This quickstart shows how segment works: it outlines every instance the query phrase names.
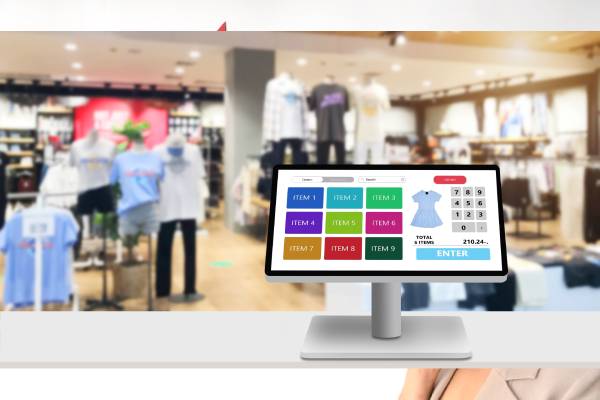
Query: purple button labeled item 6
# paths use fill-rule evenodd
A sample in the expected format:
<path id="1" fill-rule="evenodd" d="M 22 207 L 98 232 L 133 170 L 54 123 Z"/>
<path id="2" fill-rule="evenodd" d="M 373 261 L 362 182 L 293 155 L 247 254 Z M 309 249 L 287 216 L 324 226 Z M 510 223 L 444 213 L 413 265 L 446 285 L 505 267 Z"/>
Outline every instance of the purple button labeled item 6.
<path id="1" fill-rule="evenodd" d="M 322 231 L 323 212 L 287 212 L 286 215 L 285 234 L 320 234 Z"/>
<path id="2" fill-rule="evenodd" d="M 402 234 L 402 212 L 366 212 L 366 234 Z"/>

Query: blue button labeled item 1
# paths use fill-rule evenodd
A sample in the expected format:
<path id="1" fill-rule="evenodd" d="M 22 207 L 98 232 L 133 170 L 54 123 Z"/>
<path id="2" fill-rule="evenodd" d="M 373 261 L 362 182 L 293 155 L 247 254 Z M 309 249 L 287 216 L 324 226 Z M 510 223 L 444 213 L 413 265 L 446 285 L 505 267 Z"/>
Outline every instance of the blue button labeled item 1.
<path id="1" fill-rule="evenodd" d="M 306 188 L 302 187 L 289 187 L 287 195 L 287 208 L 294 209 L 314 209 L 323 208 L 324 190 L 322 187 L 310 187 Z"/>
<path id="2" fill-rule="evenodd" d="M 417 248 L 416 260 L 490 260 L 490 248 Z"/>

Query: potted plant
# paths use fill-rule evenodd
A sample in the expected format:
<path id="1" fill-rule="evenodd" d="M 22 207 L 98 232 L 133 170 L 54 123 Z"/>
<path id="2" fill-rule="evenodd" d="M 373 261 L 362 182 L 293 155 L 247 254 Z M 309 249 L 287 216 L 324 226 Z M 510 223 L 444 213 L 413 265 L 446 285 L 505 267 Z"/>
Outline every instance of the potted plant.
<path id="1" fill-rule="evenodd" d="M 114 288 L 114 295 L 117 300 L 123 300 L 131 298 L 140 298 L 144 296 L 147 291 L 148 283 L 147 260 L 141 260 L 136 257 L 134 249 L 139 243 L 140 234 L 121 237 L 123 245 L 126 249 L 125 256 L 119 264 L 114 266 L 113 272 Z M 143 142 L 143 133 L 151 126 L 146 122 L 135 123 L 129 119 L 122 128 L 114 128 L 113 131 L 118 134 L 126 137 L 127 140 L 119 147 L 119 151 L 125 151 L 132 142 Z M 115 197 L 120 197 L 120 188 L 116 187 Z"/>

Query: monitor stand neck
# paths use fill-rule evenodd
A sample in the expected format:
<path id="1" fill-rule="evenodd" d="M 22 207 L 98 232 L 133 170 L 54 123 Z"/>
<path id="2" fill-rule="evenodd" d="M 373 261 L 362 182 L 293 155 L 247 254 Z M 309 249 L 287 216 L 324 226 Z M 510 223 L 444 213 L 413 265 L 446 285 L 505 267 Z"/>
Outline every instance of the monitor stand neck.
<path id="1" fill-rule="evenodd" d="M 373 338 L 386 339 L 396 338 L 401 336 L 401 301 L 402 289 L 400 281 L 392 283 L 372 283 L 372 302 L 371 325 L 372 334 Z"/>

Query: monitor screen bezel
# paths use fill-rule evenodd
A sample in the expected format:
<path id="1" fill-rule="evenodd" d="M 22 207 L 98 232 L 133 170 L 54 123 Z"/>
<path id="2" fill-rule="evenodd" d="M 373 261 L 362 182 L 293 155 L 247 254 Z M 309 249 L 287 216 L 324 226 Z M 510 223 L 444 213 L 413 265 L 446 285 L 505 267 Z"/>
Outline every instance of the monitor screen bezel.
<path id="1" fill-rule="evenodd" d="M 504 221 L 501 190 L 500 172 L 498 165 L 458 165 L 454 164 L 449 165 L 346 165 L 278 165 L 273 168 L 272 186 L 265 265 L 265 273 L 269 278 L 284 277 L 401 277 L 483 277 L 495 278 L 504 277 L 508 274 Z M 413 170 L 437 170 L 442 171 L 465 170 L 480 170 L 494 171 L 496 178 L 499 223 L 500 227 L 500 238 L 502 270 L 492 271 L 475 270 L 471 271 L 383 271 L 379 270 L 363 271 L 356 271 L 352 270 L 344 271 L 276 271 L 271 270 L 275 213 L 278 176 L 280 170 Z"/>

